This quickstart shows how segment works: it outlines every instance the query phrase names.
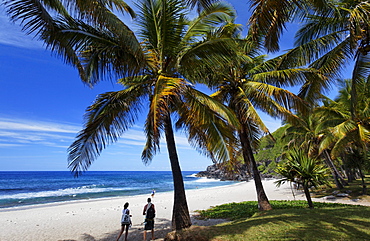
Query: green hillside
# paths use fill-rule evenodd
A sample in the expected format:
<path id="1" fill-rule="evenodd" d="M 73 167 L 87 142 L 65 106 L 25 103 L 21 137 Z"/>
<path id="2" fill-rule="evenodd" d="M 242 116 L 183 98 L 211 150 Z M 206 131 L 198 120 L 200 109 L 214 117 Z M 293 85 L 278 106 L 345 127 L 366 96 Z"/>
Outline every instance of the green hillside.
<path id="1" fill-rule="evenodd" d="M 286 147 L 287 141 L 281 139 L 285 131 L 288 127 L 288 125 L 284 125 L 286 126 L 281 127 L 272 133 L 274 140 L 269 136 L 265 136 L 260 139 L 260 143 L 258 151 L 256 149 L 255 158 L 257 163 L 262 174 L 271 174 L 273 175 L 276 164 L 278 162 L 281 155 L 284 150 L 285 145 Z"/>
<path id="2" fill-rule="evenodd" d="M 255 157 L 257 162 L 272 161 L 276 161 L 281 155 L 288 141 L 284 141 L 283 142 L 282 137 L 285 131 L 288 127 L 288 125 L 284 125 L 286 126 L 281 127 L 271 134 L 274 137 L 275 141 L 270 137 L 269 136 L 265 136 L 261 138 L 259 148 L 256 152 Z"/>

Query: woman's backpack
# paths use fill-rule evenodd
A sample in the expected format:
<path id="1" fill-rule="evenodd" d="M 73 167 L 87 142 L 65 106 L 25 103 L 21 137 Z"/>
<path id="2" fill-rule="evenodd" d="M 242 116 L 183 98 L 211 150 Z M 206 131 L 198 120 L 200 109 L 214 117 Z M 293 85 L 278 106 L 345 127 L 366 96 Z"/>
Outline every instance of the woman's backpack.
<path id="1" fill-rule="evenodd" d="M 131 222 L 129 214 L 127 214 L 127 210 L 128 212 L 127 208 L 122 216 L 121 223 L 121 224 L 126 225 L 132 224 L 131 223 Z"/>

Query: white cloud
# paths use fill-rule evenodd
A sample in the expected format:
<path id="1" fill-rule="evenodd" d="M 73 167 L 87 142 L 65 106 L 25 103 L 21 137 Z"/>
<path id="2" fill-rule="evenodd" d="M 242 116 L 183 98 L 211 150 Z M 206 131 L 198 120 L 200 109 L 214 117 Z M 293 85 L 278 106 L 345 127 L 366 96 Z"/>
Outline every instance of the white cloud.
<path id="1" fill-rule="evenodd" d="M 22 119 L 18 119 L 0 118 L 0 130 L 5 130 L 10 131 L 8 130 L 19 131 L 41 132 L 45 132 L 68 133 L 74 133 L 74 134 L 78 132 L 80 128 L 74 125 L 56 123 L 56 122 L 34 121 Z"/>
<path id="2" fill-rule="evenodd" d="M 77 134 L 83 128 L 80 126 L 72 124 L 59 123 L 55 121 L 45 121 L 25 119 L 9 118 L 0 117 L 0 147 L 12 147 L 32 145 L 36 145 L 48 147 L 53 147 L 67 149 L 69 145 L 73 143 Z M 124 133 L 118 141 L 118 144 L 133 147 L 133 148 L 138 147 L 142 148 L 145 144 L 146 137 L 140 127 L 136 126 Z"/>
<path id="3" fill-rule="evenodd" d="M 23 145 L 17 144 L 12 144 L 4 143 L 0 143 L 0 148 L 3 147 L 18 147 Z"/>
<path id="4" fill-rule="evenodd" d="M 67 148 L 66 142 L 71 143 L 76 135 L 80 128 L 76 125 L 68 124 L 64 124 L 55 122 L 47 121 L 39 121 L 22 119 L 0 118 L 0 147 L 11 147 L 32 145 L 36 144 L 36 145 Z"/>
<path id="5" fill-rule="evenodd" d="M 22 31 L 22 30 L 18 23 L 12 23 L 2 7 L 0 9 L 0 43 L 3 44 L 19 47 L 26 48 L 42 48 L 42 44 L 41 42 L 34 39 L 30 36 L 26 35 L 26 33 Z"/>

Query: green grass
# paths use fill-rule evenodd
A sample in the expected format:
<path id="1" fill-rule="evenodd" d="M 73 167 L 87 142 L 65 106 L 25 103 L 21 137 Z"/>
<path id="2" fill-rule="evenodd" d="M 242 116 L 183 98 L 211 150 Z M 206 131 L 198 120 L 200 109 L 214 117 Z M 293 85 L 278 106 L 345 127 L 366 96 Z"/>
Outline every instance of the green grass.
<path id="1" fill-rule="evenodd" d="M 348 184 L 350 185 L 344 187 L 344 188 L 339 190 L 339 191 L 344 193 L 348 193 L 349 195 L 348 199 L 356 199 L 369 200 L 369 196 L 368 195 L 364 195 L 361 180 L 357 179 Z M 332 195 L 333 192 L 338 190 L 335 186 L 334 183 L 333 183 L 331 188 L 323 187 L 322 189 L 314 190 L 313 191 L 314 196 L 312 197 L 316 197 L 318 198 L 329 195 Z M 367 186 L 368 189 L 369 187 L 370 179 L 370 175 L 366 175 L 365 178 L 365 183 Z M 370 194 L 370 188 L 367 193 L 368 194 Z"/>
<path id="2" fill-rule="evenodd" d="M 237 241 L 260 240 L 270 241 L 273 240 L 370 240 L 370 207 L 349 205 L 333 203 L 314 203 L 315 209 L 311 210 L 307 208 L 307 203 L 303 201 L 270 201 L 274 209 L 269 211 L 257 212 L 257 202 L 247 202 L 226 204 L 203 211 L 198 211 L 202 218 L 225 218 L 233 221 L 223 224 L 207 227 L 194 226 L 188 229 L 175 233 L 168 234 L 169 240 L 205 241 L 207 240 L 218 241 L 224 240 Z"/>
<path id="3" fill-rule="evenodd" d="M 198 210 L 199 218 L 204 219 L 204 218 L 219 219 L 226 219 L 233 220 L 241 218 L 247 218 L 251 217 L 257 213 L 258 211 L 257 201 L 246 201 L 248 202 L 235 203 L 231 203 L 217 206 L 211 208 L 207 210 Z M 273 209 L 307 209 L 308 206 L 307 201 L 273 201 L 269 201 Z M 337 203 L 324 203 L 314 202 L 314 207 L 318 208 L 329 207 L 342 207 L 348 205 Z"/>

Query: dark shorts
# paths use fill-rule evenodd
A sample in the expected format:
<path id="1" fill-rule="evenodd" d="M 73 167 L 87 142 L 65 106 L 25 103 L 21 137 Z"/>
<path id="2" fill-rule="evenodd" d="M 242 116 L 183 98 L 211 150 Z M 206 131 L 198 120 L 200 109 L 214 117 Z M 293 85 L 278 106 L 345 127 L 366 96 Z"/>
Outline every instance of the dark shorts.
<path id="1" fill-rule="evenodd" d="M 154 220 L 150 219 L 145 219 L 144 231 L 145 230 L 150 230 L 154 229 Z"/>

